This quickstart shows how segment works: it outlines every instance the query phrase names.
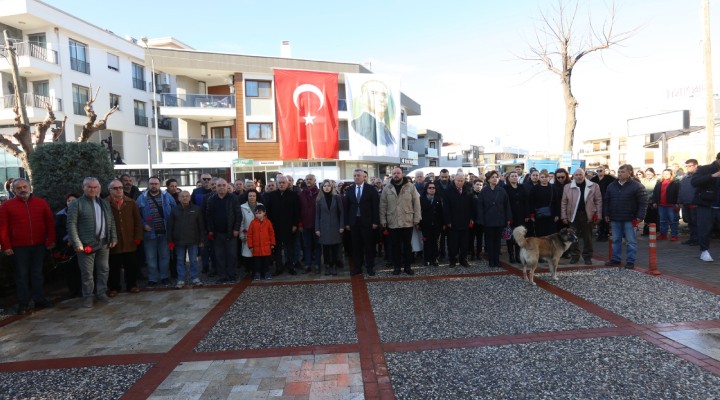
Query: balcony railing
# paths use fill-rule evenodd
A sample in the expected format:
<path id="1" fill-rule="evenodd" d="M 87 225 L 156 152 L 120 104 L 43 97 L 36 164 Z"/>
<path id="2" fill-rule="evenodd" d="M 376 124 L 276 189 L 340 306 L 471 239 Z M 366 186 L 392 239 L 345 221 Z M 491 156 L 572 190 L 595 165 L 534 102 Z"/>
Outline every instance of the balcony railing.
<path id="1" fill-rule="evenodd" d="M 46 104 L 50 104 L 53 111 L 62 111 L 62 103 L 60 99 L 55 99 L 50 97 L 32 94 L 33 93 L 26 93 L 21 96 L 23 102 L 26 107 L 45 108 Z M 16 104 L 16 95 L 7 95 L 0 97 L 0 109 L 12 109 Z"/>
<path id="2" fill-rule="evenodd" d="M 194 94 L 185 94 L 181 95 L 175 94 L 162 94 L 160 102 L 161 106 L 170 107 L 186 107 L 209 108 L 235 108 L 235 99 L 234 95 L 216 95 Z"/>
<path id="3" fill-rule="evenodd" d="M 183 152 L 206 151 L 237 151 L 237 139 L 233 138 L 227 139 L 219 139 L 203 138 L 201 139 L 189 139 L 185 140 L 171 139 L 167 139 L 163 140 L 163 151 L 172 152 Z"/>
<path id="4" fill-rule="evenodd" d="M 143 79 L 133 78 L 132 77 L 133 87 L 133 88 L 145 91 L 147 87 L 147 83 Z"/>
<path id="5" fill-rule="evenodd" d="M 134 116 L 135 120 L 135 125 L 137 126 L 141 126 L 148 127 L 148 117 L 143 115 L 136 115 Z"/>
<path id="6" fill-rule="evenodd" d="M 23 56 L 28 56 L 54 64 L 58 64 L 58 55 L 57 51 L 47 49 L 32 43 L 26 42 L 15 42 L 15 51 L 18 57 Z M 6 59 L 9 55 L 5 48 L 0 49 L 0 54 Z"/>
<path id="7" fill-rule="evenodd" d="M 71 64 L 71 69 L 80 72 L 88 74 L 90 74 L 90 65 L 89 63 L 79 59 L 75 58 L 71 58 L 70 60 Z"/>
<path id="8" fill-rule="evenodd" d="M 158 120 L 158 127 L 159 129 L 168 130 L 172 130 L 172 122 L 171 124 L 172 119 L 161 116 L 160 116 Z M 155 122 L 153 117 L 150 121 L 151 127 L 154 128 L 155 126 Z"/>

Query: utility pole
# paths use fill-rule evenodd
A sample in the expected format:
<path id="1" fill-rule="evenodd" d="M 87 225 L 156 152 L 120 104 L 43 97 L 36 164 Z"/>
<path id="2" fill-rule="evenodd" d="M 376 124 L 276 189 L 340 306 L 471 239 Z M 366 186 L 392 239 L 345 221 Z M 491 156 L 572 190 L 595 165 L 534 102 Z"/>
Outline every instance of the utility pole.
<path id="1" fill-rule="evenodd" d="M 706 130 L 707 134 L 706 157 L 706 162 L 712 163 L 715 159 L 714 126 L 715 126 L 714 105 L 714 92 L 712 72 L 711 53 L 710 9 L 709 0 L 703 0 L 704 42 L 705 79 L 706 103 Z"/>
<path id="2" fill-rule="evenodd" d="M 15 50 L 10 41 L 7 30 L 3 30 L 5 47 L 8 53 L 8 59 L 12 68 L 12 74 L 15 92 L 16 101 L 16 105 L 20 111 L 21 123 L 22 124 L 29 127 L 29 121 L 26 109 L 23 102 L 23 97 L 21 83 Z"/>

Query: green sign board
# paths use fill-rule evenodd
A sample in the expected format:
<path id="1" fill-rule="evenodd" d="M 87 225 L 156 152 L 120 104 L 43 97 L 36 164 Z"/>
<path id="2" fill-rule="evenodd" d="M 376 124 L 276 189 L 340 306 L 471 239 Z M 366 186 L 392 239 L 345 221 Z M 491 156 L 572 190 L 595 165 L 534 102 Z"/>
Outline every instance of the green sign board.
<path id="1" fill-rule="evenodd" d="M 251 159 L 238 158 L 233 160 L 233 165 L 247 165 L 245 166 L 253 165 L 253 160 Z"/>

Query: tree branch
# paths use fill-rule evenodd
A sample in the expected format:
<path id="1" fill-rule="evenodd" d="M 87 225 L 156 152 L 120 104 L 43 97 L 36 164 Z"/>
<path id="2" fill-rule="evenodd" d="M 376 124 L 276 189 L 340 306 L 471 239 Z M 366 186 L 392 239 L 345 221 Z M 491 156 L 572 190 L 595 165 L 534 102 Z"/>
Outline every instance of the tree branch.
<path id="1" fill-rule="evenodd" d="M 67 116 L 65 116 L 59 128 L 52 128 L 51 130 L 53 133 L 53 142 L 58 141 L 60 138 L 63 133 L 64 135 L 65 129 L 65 125 L 67 120 Z"/>
<path id="2" fill-rule="evenodd" d="M 87 122 L 83 125 L 83 129 L 79 139 L 77 140 L 80 142 L 85 142 L 97 131 L 106 129 L 106 124 L 109 117 L 111 115 L 118 110 L 117 105 L 108 111 L 103 118 L 95 123 L 96 118 L 96 114 L 91 109 L 94 118 L 89 118 Z M 86 104 L 86 108 L 88 107 Z"/>
<path id="3" fill-rule="evenodd" d="M 36 124 L 36 131 L 38 135 L 36 145 L 44 145 L 47 130 L 51 127 L 54 122 L 55 122 L 56 118 L 52 110 L 51 104 L 49 102 L 45 102 L 45 107 L 47 111 L 47 115 L 43 122 Z"/>
<path id="4" fill-rule="evenodd" d="M 13 156 L 17 158 L 24 153 L 23 152 L 22 149 L 5 135 L 0 135 L 0 146 L 6 151 Z"/>

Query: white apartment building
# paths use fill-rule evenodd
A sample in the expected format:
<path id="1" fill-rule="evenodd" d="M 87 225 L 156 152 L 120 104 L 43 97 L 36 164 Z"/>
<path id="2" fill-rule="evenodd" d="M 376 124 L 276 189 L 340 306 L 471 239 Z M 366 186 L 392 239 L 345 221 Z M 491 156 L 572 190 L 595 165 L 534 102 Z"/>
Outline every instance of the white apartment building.
<path id="1" fill-rule="evenodd" d="M 144 39 L 121 37 L 37 0 L 0 0 L 0 30 L 7 30 L 17 51 L 25 102 L 31 122 L 40 122 L 45 116 L 44 103 L 51 102 L 58 121 L 68 116 L 64 140 L 75 141 L 86 119 L 83 109 L 86 99 L 100 89 L 94 107 L 99 119 L 116 103 L 120 109 L 109 118 L 108 130 L 95 134 L 92 140 L 99 143 L 112 135 L 113 150 L 118 151 L 124 165 L 116 165 L 116 170 L 129 172 L 143 182 L 148 176 L 150 167 L 161 179 L 175 177 L 184 186 L 194 185 L 201 173 L 206 172 L 231 179 L 251 177 L 267 181 L 279 171 L 299 177 L 311 172 L 323 178 L 349 179 L 356 167 L 365 168 L 371 176 L 382 176 L 393 166 L 401 164 L 409 168 L 417 166 L 418 154 L 410 148 L 409 141 L 417 138 L 416 129 L 407 123 L 408 116 L 420 115 L 421 105 L 401 93 L 400 153 L 395 157 L 349 156 L 348 119 L 343 73 L 372 73 L 360 64 L 293 59 L 286 57 L 263 57 L 197 51 L 173 38 Z M 279 158 L 273 68 L 339 72 L 338 107 L 340 153 L 337 159 L 321 160 L 284 160 Z M 11 68 L 4 50 L 0 59 L 0 134 L 12 134 L 14 116 Z M 17 176 L 17 162 L 5 154 L 0 161 L 6 176 Z M 265 133 L 269 133 L 270 140 L 256 140 Z"/>

